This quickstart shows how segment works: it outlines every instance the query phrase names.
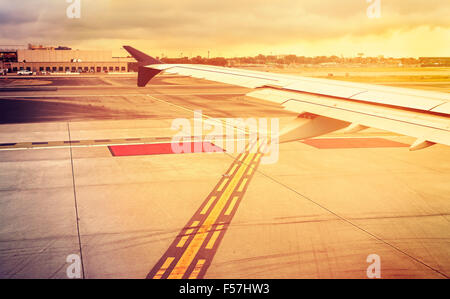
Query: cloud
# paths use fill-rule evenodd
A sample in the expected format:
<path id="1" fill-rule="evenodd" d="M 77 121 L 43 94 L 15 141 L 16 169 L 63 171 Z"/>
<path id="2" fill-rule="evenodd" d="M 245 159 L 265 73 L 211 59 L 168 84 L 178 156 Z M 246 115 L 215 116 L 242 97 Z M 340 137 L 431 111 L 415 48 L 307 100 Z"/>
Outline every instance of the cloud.
<path id="1" fill-rule="evenodd" d="M 329 39 L 352 37 L 359 38 L 374 35 L 386 35 L 395 31 L 410 31 L 422 26 L 450 29 L 450 2 L 443 0 L 401 0 L 393 1 L 381 0 L 382 10 L 382 19 L 369 19 L 365 13 L 369 4 L 364 0 L 303 0 L 279 0 L 275 1 L 259 0 L 220 1 L 202 0 L 137 0 L 133 1 L 111 0 L 82 1 L 82 19 L 73 20 L 66 18 L 65 10 L 68 5 L 65 0 L 29 0 L 27 6 L 19 5 L 19 1 L 0 0 L 0 35 L 3 40 L 35 41 L 51 44 L 57 43 L 90 44 L 97 40 L 110 41 L 115 44 L 123 40 L 145 41 L 167 49 L 216 47 L 227 50 L 244 45 L 255 45 L 293 44 L 302 41 L 306 43 L 314 43 Z"/>

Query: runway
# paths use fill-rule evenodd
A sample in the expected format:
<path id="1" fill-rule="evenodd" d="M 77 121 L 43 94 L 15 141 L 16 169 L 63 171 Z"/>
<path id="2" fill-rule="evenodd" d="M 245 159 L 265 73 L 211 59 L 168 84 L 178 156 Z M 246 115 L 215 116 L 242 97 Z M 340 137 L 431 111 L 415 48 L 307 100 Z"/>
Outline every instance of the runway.
<path id="1" fill-rule="evenodd" d="M 162 75 L 146 88 L 135 88 L 136 78 L 119 76 L 104 77 L 13 79 L 0 86 L 0 278 L 67 278 L 67 256 L 75 254 L 81 257 L 84 278 L 353 278 L 367 278 L 368 255 L 375 254 L 381 257 L 381 278 L 449 278 L 450 271 L 450 148 L 440 145 L 411 153 L 406 146 L 414 142 L 412 138 L 372 129 L 353 134 L 338 132 L 310 140 L 281 144 L 278 162 L 262 165 L 260 155 L 247 151 L 240 153 L 221 151 L 178 154 L 165 150 L 176 132 L 171 126 L 178 117 L 193 122 L 194 111 L 201 110 L 206 120 L 222 122 L 229 118 L 279 118 L 281 128 L 297 116 L 274 105 L 246 96 L 248 89 L 183 77 Z M 134 154 L 113 155 L 114 145 Z M 183 131 L 194 142 L 201 138 L 191 131 Z M 136 153 L 136 146 L 147 146 Z"/>

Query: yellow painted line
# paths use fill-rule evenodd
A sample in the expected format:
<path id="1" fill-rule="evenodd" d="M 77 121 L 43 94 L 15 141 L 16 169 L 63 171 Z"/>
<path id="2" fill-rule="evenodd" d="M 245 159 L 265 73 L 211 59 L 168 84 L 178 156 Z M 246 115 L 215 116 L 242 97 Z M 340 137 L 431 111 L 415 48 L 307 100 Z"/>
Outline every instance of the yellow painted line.
<path id="1" fill-rule="evenodd" d="M 228 181 L 228 178 L 225 178 L 222 183 L 217 190 L 217 191 L 221 192 L 219 191 L 223 191 L 222 190 Z"/>
<path id="2" fill-rule="evenodd" d="M 160 269 L 153 278 L 154 279 L 160 279 L 167 269 L 168 269 L 175 258 L 173 257 L 168 257 Z"/>
<path id="3" fill-rule="evenodd" d="M 193 238 L 174 268 L 168 277 L 170 279 L 181 279 L 194 259 L 200 249 L 206 238 L 212 225 L 215 223 L 237 185 L 243 176 L 249 164 L 255 155 L 250 153 L 243 164 L 238 169 L 236 174 L 228 185 L 226 189 L 222 194 L 205 221 Z"/>
<path id="4" fill-rule="evenodd" d="M 236 203 L 239 197 L 237 196 L 235 196 L 232 200 L 226 212 L 225 211 L 225 215 L 228 215 L 226 216 L 230 215 L 233 210 Z"/>
<path id="5" fill-rule="evenodd" d="M 184 246 L 189 237 L 190 236 L 183 236 L 179 242 L 176 247 L 180 248 Z"/>
<path id="6" fill-rule="evenodd" d="M 189 238 L 189 237 L 194 231 L 195 230 L 191 227 L 196 227 L 201 222 L 197 221 L 194 221 L 190 227 L 192 228 L 190 229 L 188 229 L 185 233 L 185 234 L 181 239 L 177 245 L 176 247 L 180 247 L 179 248 L 184 246 L 186 242 Z"/>
<path id="7" fill-rule="evenodd" d="M 189 277 L 189 279 L 196 279 L 198 276 L 202 268 L 206 261 L 205 259 L 199 259 L 193 271 Z"/>
<path id="8" fill-rule="evenodd" d="M 213 248 L 215 243 L 221 232 L 224 226 L 223 225 L 219 225 L 216 229 L 216 230 L 213 234 L 211 238 L 205 248 L 207 249 L 211 249 Z"/>
<path id="9" fill-rule="evenodd" d="M 231 176 L 235 171 L 238 166 L 238 164 L 235 164 L 231 170 L 228 174 Z"/>
<path id="10" fill-rule="evenodd" d="M 194 221 L 190 227 L 197 227 L 200 222 L 201 221 Z"/>
<path id="11" fill-rule="evenodd" d="M 216 197 L 217 196 L 212 196 L 209 200 L 205 206 L 202 210 L 200 214 L 204 215 L 209 209 L 212 203 L 215 201 Z M 226 184 L 226 181 L 225 182 Z"/>
<path id="12" fill-rule="evenodd" d="M 251 165 L 247 174 L 249 177 L 251 175 L 253 171 L 256 166 L 256 163 L 253 163 L 252 166 Z"/>
<path id="13" fill-rule="evenodd" d="M 246 185 L 248 180 L 248 178 L 244 178 L 238 190 L 238 192 L 242 192 Z"/>
<path id="14" fill-rule="evenodd" d="M 185 233 L 185 236 L 188 236 L 192 234 L 194 230 L 195 229 L 190 228 L 192 229 L 188 229 Z"/>

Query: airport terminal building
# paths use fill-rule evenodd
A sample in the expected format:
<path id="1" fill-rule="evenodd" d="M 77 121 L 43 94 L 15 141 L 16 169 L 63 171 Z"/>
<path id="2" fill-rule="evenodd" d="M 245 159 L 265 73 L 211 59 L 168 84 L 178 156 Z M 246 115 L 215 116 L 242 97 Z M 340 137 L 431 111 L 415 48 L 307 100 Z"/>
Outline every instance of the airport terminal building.
<path id="1" fill-rule="evenodd" d="M 20 70 L 28 70 L 38 73 L 43 72 L 58 73 L 69 72 L 86 73 L 125 72 L 129 72 L 129 63 L 136 61 L 132 58 L 120 57 L 112 57 L 112 51 L 98 51 L 76 50 L 66 47 L 46 47 L 29 45 L 27 49 L 9 48 L 0 46 L 0 69 L 8 69 L 8 73 L 15 73 Z"/>

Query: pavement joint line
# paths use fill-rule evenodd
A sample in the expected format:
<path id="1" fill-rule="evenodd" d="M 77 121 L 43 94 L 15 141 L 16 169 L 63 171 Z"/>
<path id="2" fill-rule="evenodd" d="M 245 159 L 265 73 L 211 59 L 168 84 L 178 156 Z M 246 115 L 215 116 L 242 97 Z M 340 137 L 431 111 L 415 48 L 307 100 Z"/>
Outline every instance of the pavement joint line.
<path id="1" fill-rule="evenodd" d="M 85 270 L 83 257 L 80 231 L 80 227 L 79 220 L 80 220 L 79 215 L 77 199 L 76 190 L 75 176 L 74 171 L 74 167 L 73 156 L 72 147 L 70 147 L 70 157 L 71 163 L 72 179 L 73 187 L 74 203 L 75 207 L 76 225 L 78 238 L 80 257 L 81 263 L 82 277 L 84 280 L 85 276 Z M 67 122 L 67 127 L 69 140 L 71 140 L 70 128 L 70 124 L 71 123 Z"/>

